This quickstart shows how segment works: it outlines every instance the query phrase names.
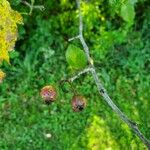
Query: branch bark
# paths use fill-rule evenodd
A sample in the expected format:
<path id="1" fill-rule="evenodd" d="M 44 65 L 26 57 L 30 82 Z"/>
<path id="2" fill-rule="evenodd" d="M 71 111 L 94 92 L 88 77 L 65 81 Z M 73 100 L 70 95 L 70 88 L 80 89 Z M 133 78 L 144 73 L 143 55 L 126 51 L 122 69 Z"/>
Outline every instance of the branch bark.
<path id="1" fill-rule="evenodd" d="M 83 21 L 81 9 L 80 4 L 80 0 L 76 0 L 79 13 L 79 35 L 71 39 L 70 41 L 73 40 L 80 38 L 79 39 L 82 45 L 86 55 L 87 59 L 89 63 L 89 70 L 86 70 L 86 69 L 80 72 L 74 77 L 71 78 L 70 81 L 74 81 L 76 79 L 82 74 L 89 71 L 91 72 L 96 85 L 99 93 L 104 99 L 105 101 L 119 117 L 130 127 L 133 131 L 141 140 L 149 150 L 150 150 L 150 141 L 142 134 L 137 125 L 137 124 L 129 119 L 128 118 L 116 105 L 112 100 L 107 93 L 106 89 L 105 89 L 100 80 L 98 77 L 93 61 L 90 56 L 90 53 L 89 48 L 86 43 L 83 34 Z"/>
<path id="2" fill-rule="evenodd" d="M 34 5 L 34 1 L 32 2 L 31 0 L 31 4 L 24 0 L 20 1 L 25 5 L 29 7 L 30 9 L 29 15 L 31 15 L 34 8 L 35 9 L 40 9 L 38 10 L 43 11 L 45 9 L 43 5 Z"/>
<path id="3" fill-rule="evenodd" d="M 74 76 L 68 79 L 68 81 L 72 82 L 81 76 L 82 74 L 90 72 L 94 69 L 90 67 L 89 67 L 87 68 L 86 68 L 83 70 L 79 72 Z"/>

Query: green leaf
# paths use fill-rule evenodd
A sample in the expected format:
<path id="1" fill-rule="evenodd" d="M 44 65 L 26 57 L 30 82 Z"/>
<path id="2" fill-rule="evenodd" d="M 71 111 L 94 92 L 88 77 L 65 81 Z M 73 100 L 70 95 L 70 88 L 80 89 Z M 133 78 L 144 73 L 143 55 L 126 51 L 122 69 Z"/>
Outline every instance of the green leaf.
<path id="1" fill-rule="evenodd" d="M 134 18 L 135 16 L 134 3 L 132 3 L 129 1 L 125 3 L 121 6 L 121 10 L 120 14 L 121 16 L 124 20 L 125 21 L 129 23 L 129 24 L 133 24 Z"/>
<path id="2" fill-rule="evenodd" d="M 138 2 L 138 0 L 129 0 L 130 3 L 134 5 L 134 4 Z"/>
<path id="3" fill-rule="evenodd" d="M 85 55 L 84 51 L 83 51 L 78 47 L 77 47 L 74 45 L 69 45 L 66 52 L 66 59 L 71 68 L 75 70 L 80 70 L 86 67 L 87 63 L 86 55 Z"/>

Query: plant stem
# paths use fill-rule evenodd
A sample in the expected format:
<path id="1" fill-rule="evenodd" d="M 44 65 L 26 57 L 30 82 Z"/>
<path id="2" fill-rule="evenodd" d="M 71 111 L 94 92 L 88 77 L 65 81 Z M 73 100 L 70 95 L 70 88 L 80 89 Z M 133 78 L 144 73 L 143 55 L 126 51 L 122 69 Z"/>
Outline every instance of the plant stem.
<path id="1" fill-rule="evenodd" d="M 103 86 L 99 78 L 98 77 L 95 67 L 91 58 L 90 55 L 89 49 L 85 41 L 83 34 L 83 20 L 81 10 L 80 4 L 80 0 L 76 0 L 79 13 L 79 35 L 70 39 L 73 40 L 79 38 L 85 52 L 90 67 L 88 67 L 93 69 L 87 70 L 91 72 L 96 85 L 100 95 L 104 98 L 105 102 L 107 102 L 107 103 L 118 116 L 130 127 L 133 131 L 141 140 L 147 147 L 150 150 L 150 142 L 141 132 L 138 128 L 137 124 L 129 119 L 128 118 L 116 105 L 112 100 L 107 93 L 105 88 Z M 82 74 L 86 72 L 88 72 L 84 70 L 77 74 L 77 76 L 70 78 L 72 79 L 71 81 L 75 80 L 76 79 Z"/>
<path id="2" fill-rule="evenodd" d="M 25 5 L 29 7 L 30 9 L 29 13 L 27 14 L 32 15 L 33 9 L 40 9 L 38 10 L 42 11 L 44 10 L 44 6 L 42 5 L 34 5 L 35 1 L 33 0 L 31 0 L 31 4 L 24 0 L 20 1 Z"/>

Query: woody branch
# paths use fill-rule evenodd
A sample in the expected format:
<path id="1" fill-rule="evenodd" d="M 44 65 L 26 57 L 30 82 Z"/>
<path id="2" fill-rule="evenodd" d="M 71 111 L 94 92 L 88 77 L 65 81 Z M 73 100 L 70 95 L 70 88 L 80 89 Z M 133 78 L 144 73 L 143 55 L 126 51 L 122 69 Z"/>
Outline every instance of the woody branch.
<path id="1" fill-rule="evenodd" d="M 85 53 L 89 64 L 89 68 L 87 68 L 80 72 L 78 74 L 68 80 L 70 80 L 72 82 L 76 79 L 81 75 L 84 73 L 88 72 L 92 72 L 91 73 L 95 82 L 95 84 L 97 87 L 98 91 L 100 95 L 101 96 L 102 96 L 105 101 L 118 116 L 131 128 L 134 133 L 138 136 L 148 149 L 150 149 L 150 141 L 143 135 L 139 129 L 137 124 L 129 119 L 116 105 L 109 96 L 106 90 L 102 84 L 97 74 L 93 61 L 90 56 L 90 53 L 89 48 L 86 43 L 83 34 L 83 19 L 81 9 L 81 2 L 80 0 L 76 0 L 79 13 L 79 34 L 76 36 L 68 40 L 71 41 L 77 39 L 79 39 L 83 47 L 83 49 Z"/>

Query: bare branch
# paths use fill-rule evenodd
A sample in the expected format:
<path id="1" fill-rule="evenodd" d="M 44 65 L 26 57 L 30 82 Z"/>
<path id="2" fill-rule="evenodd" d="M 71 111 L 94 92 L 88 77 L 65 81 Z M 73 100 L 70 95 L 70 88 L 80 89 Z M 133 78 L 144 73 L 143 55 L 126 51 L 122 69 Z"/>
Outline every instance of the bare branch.
<path id="1" fill-rule="evenodd" d="M 81 11 L 80 7 L 81 9 L 80 4 L 81 6 L 80 1 L 81 0 L 76 0 L 79 13 L 79 38 L 82 44 L 85 51 L 85 55 L 86 54 L 88 60 L 91 60 L 89 52 L 89 49 L 86 43 L 85 42 L 84 38 L 83 37 L 83 20 Z M 91 61 L 88 62 L 91 63 Z"/>
<path id="2" fill-rule="evenodd" d="M 73 37 L 68 40 L 69 42 L 73 40 L 78 39 L 80 38 L 79 34 L 78 36 Z"/>
<path id="3" fill-rule="evenodd" d="M 39 9 L 40 11 L 44 11 L 45 7 L 42 5 L 36 5 L 32 7 L 35 9 Z"/>
<path id="4" fill-rule="evenodd" d="M 78 74 L 74 76 L 69 79 L 67 79 L 71 82 L 72 82 L 78 78 L 83 74 L 90 72 L 94 69 L 90 67 L 89 67 L 87 68 L 86 68 L 78 73 Z"/>
<path id="5" fill-rule="evenodd" d="M 43 5 L 34 5 L 34 1 L 31 2 L 31 4 L 26 1 L 22 0 L 21 2 L 25 5 L 29 7 L 30 9 L 29 15 L 31 15 L 34 8 L 35 9 L 40 9 L 38 10 L 43 11 L 45 9 Z"/>
<path id="6" fill-rule="evenodd" d="M 31 4 L 26 1 L 22 1 L 24 0 L 20 1 L 25 5 L 29 7 L 30 8 L 31 8 Z"/>
<path id="7" fill-rule="evenodd" d="M 91 68 L 93 69 L 87 70 L 89 71 L 91 71 L 92 75 L 98 90 L 100 95 L 102 96 L 107 103 L 118 116 L 130 127 L 133 131 L 141 140 L 147 147 L 149 150 L 150 148 L 150 141 L 142 134 L 138 128 L 137 124 L 130 120 L 115 104 L 112 100 L 107 93 L 105 88 L 103 86 L 99 78 L 98 77 L 94 64 L 91 60 L 90 55 L 89 49 L 87 45 L 83 36 L 83 20 L 82 16 L 80 0 L 76 0 L 79 13 L 79 38 L 84 50 L 87 57 L 87 59 L 90 65 L 90 69 Z M 72 81 L 76 79 L 82 74 L 86 72 L 88 71 L 86 70 L 86 69 L 76 75 L 76 76 L 71 78 L 71 82 Z"/>

